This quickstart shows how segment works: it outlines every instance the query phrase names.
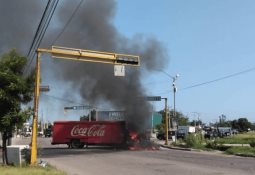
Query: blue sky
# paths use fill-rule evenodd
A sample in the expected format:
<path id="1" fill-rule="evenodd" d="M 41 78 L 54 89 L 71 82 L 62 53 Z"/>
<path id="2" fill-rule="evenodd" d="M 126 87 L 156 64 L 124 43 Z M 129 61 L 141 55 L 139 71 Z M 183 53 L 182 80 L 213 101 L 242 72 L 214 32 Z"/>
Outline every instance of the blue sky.
<path id="1" fill-rule="evenodd" d="M 238 0 L 174 0 L 141 0 L 137 1 L 133 0 L 126 1 L 122 0 L 118 0 L 114 19 L 112 21 L 120 33 L 130 39 L 137 34 L 142 34 L 146 37 L 154 37 L 164 44 L 168 52 L 168 63 L 164 71 L 173 76 L 178 73 L 180 76 L 176 82 L 178 90 L 176 96 L 176 109 L 186 115 L 192 120 L 198 117 L 204 122 L 215 122 L 223 114 L 230 120 L 246 117 L 251 121 L 255 123 L 255 112 L 254 108 L 255 100 L 255 85 L 254 81 L 255 71 L 251 71 L 240 75 L 205 85 L 187 89 L 184 88 L 223 77 L 255 67 L 255 41 L 255 25 L 254 21 L 255 17 L 255 1 L 249 0 L 242 1 Z M 170 108 L 173 108 L 172 80 L 165 73 L 153 71 L 155 72 L 144 72 L 143 86 L 146 90 L 148 96 L 158 96 L 167 97 Z M 78 119 L 77 116 L 83 115 L 85 111 L 70 111 L 64 115 L 63 106 L 75 105 L 55 98 L 48 98 L 42 95 L 39 115 L 43 115 L 46 120 L 67 119 Z M 82 101 L 77 93 L 73 96 L 66 97 L 62 84 L 56 84 L 54 79 L 42 77 L 43 83 L 53 85 L 48 95 L 64 98 L 76 101 Z M 154 110 L 160 110 L 164 108 L 164 101 L 159 102 L 153 102 Z M 51 73 L 44 69 L 42 69 L 44 76 L 51 77 Z"/>
<path id="2" fill-rule="evenodd" d="M 164 44 L 168 51 L 169 57 L 169 63 L 167 67 L 164 71 L 171 75 L 180 74 L 177 84 L 178 90 L 176 97 L 176 108 L 192 119 L 197 117 L 194 112 L 198 113 L 200 118 L 205 122 L 216 121 L 221 114 L 225 114 L 228 119 L 236 119 L 240 117 L 246 117 L 255 123 L 255 112 L 254 107 L 255 92 L 254 94 L 255 85 L 254 81 L 255 71 L 253 71 L 220 81 L 202 86 L 183 90 L 183 88 L 212 80 L 255 67 L 254 51 L 255 45 L 255 25 L 254 21 L 255 17 L 255 1 L 225 0 L 217 0 L 213 1 L 205 0 L 180 0 L 176 1 L 168 0 L 142 0 L 138 1 L 132 0 L 127 1 L 121 0 L 117 4 L 116 16 L 114 22 L 119 31 L 127 37 L 131 37 L 138 33 L 142 33 L 146 36 L 154 36 Z M 146 88 L 149 95 L 159 95 L 169 98 L 169 106 L 173 107 L 172 79 L 160 72 L 148 75 L 143 84 Z M 163 109 L 164 103 L 162 102 L 154 103 L 155 109 Z"/>

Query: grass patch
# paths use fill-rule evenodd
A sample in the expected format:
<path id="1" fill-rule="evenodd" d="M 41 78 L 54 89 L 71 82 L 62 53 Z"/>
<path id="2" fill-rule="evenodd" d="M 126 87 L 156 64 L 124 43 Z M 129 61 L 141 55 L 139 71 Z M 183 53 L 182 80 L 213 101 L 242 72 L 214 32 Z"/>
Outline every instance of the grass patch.
<path id="1" fill-rule="evenodd" d="M 52 167 L 43 168 L 41 167 L 20 167 L 8 166 L 4 166 L 0 165 L 0 169 L 1 175 L 65 175 L 67 174 L 63 172 L 56 169 Z"/>
<path id="2" fill-rule="evenodd" d="M 228 154 L 231 154 L 245 156 L 254 156 L 255 158 L 255 132 L 250 132 L 248 133 L 244 133 L 232 136 L 221 138 L 216 138 L 212 140 L 204 139 L 201 134 L 197 133 L 198 134 L 191 134 L 187 135 L 184 139 L 177 143 L 176 146 L 182 147 L 191 148 L 209 151 L 214 150 L 219 150 L 224 152 Z M 234 147 L 223 145 L 226 144 L 250 144 L 251 147 Z"/>
<path id="3" fill-rule="evenodd" d="M 255 138 L 255 132 L 251 132 L 247 133 L 239 134 L 227 137 L 221 138 L 218 139 L 218 143 L 223 144 L 249 144 L 253 142 L 254 142 Z"/>
<path id="4" fill-rule="evenodd" d="M 255 148 L 249 147 L 230 147 L 232 148 L 228 148 L 225 152 L 229 154 L 239 155 L 246 156 L 255 156 Z"/>

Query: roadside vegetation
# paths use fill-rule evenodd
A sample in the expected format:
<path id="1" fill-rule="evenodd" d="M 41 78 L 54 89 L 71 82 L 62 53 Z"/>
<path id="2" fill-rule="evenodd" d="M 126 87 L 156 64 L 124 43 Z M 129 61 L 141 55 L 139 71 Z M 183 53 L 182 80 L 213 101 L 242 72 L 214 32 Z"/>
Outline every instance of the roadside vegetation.
<path id="1" fill-rule="evenodd" d="M 230 136 L 222 138 L 206 139 L 205 140 L 201 133 L 191 134 L 188 135 L 183 139 L 178 140 L 176 146 L 191 148 L 210 151 L 214 150 L 218 150 L 223 151 L 227 154 L 239 155 L 244 156 L 251 156 L 255 157 L 255 132 L 247 132 L 249 133 L 244 133 Z M 232 144 L 241 144 L 239 145 L 230 145 Z"/>
<path id="2" fill-rule="evenodd" d="M 52 167 L 43 168 L 41 167 L 31 167 L 27 166 L 23 167 L 7 166 L 4 166 L 0 165 L 0 169 L 1 175 L 65 175 L 67 174 L 63 172 L 56 169 Z"/>
<path id="3" fill-rule="evenodd" d="M 12 137 L 12 133 L 17 129 L 21 128 L 24 122 L 28 121 L 32 113 L 32 109 L 28 108 L 22 108 L 22 105 L 29 103 L 32 99 L 33 93 L 33 86 L 34 75 L 32 71 L 27 77 L 23 76 L 23 71 L 25 67 L 27 62 L 27 58 L 23 56 L 18 54 L 15 50 L 12 50 L 7 53 L 1 56 L 0 57 L 0 110 L 0 131 L 2 138 L 2 160 L 3 164 L 8 164 L 7 155 L 7 148 L 8 140 Z"/>
<path id="4" fill-rule="evenodd" d="M 225 151 L 225 152 L 229 154 L 239 155 L 244 156 L 255 156 L 255 148 L 253 147 L 231 147 L 229 148 Z"/>
<path id="5" fill-rule="evenodd" d="M 210 127 L 196 128 L 197 129 L 195 133 L 186 133 L 184 139 L 182 134 L 180 135 L 177 141 L 172 143 L 175 146 L 186 148 L 191 148 L 210 151 L 217 150 L 223 151 L 227 154 L 231 154 L 247 156 L 255 156 L 255 123 L 250 122 L 247 118 L 242 117 L 234 120 L 227 120 L 226 116 L 222 114 L 219 118 L 219 120 L 214 123 L 210 123 Z M 189 118 L 180 112 L 176 111 L 175 119 L 179 126 L 194 126 L 192 127 L 201 126 L 206 126 L 201 120 L 195 120 L 189 121 Z M 154 127 L 158 131 L 157 138 L 160 140 L 165 139 L 164 135 L 165 131 L 165 119 L 163 116 L 162 122 Z M 173 116 L 174 110 L 169 111 L 171 119 Z M 161 109 L 160 113 L 165 117 L 165 111 Z M 170 125 L 170 129 L 174 127 L 173 125 Z M 177 138 L 178 136 L 178 128 L 177 130 Z"/>
<path id="6" fill-rule="evenodd" d="M 229 136 L 230 137 L 219 138 L 218 141 L 220 144 L 249 144 L 255 141 L 255 132 L 247 132 L 249 133 L 245 133 Z"/>

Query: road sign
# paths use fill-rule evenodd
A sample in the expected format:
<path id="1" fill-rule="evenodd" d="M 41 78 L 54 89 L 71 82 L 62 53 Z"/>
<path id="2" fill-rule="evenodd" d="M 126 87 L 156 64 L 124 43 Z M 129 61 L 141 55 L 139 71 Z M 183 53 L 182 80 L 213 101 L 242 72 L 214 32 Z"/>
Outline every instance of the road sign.
<path id="1" fill-rule="evenodd" d="M 46 92 L 50 91 L 50 89 L 48 85 L 44 85 L 46 86 L 40 86 L 39 88 L 41 93 L 42 92 Z"/>
<path id="2" fill-rule="evenodd" d="M 114 75 L 117 76 L 125 76 L 125 66 L 123 65 L 114 65 Z"/>
<path id="3" fill-rule="evenodd" d="M 161 96 L 148 96 L 144 98 L 146 99 L 144 100 L 149 101 L 161 101 Z"/>

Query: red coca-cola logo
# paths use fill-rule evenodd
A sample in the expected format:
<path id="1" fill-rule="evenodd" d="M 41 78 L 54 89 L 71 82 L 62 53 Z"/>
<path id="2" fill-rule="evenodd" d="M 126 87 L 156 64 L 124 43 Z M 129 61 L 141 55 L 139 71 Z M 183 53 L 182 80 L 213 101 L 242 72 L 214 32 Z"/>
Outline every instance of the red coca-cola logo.
<path id="1" fill-rule="evenodd" d="M 80 125 L 76 125 L 72 128 L 71 132 L 71 136 L 99 136 L 101 137 L 105 135 L 105 126 L 103 125 L 93 125 L 89 127 L 80 127 Z"/>

